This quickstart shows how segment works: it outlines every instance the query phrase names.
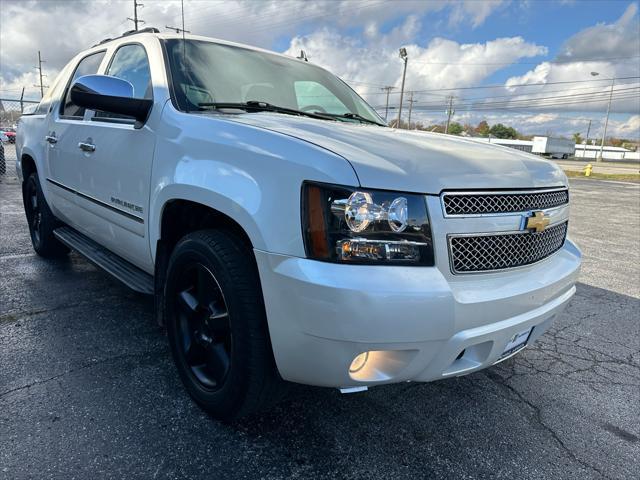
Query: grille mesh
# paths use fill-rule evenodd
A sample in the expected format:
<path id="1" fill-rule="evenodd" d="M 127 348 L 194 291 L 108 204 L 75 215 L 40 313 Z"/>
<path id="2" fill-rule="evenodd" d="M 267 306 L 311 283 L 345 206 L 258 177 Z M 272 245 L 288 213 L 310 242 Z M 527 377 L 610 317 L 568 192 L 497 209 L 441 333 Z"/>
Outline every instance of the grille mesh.
<path id="1" fill-rule="evenodd" d="M 521 212 L 551 208 L 567 204 L 569 200 L 568 190 L 531 192 L 525 193 L 475 194 L 444 193 L 443 199 L 446 215 L 482 214 Z"/>
<path id="2" fill-rule="evenodd" d="M 567 231 L 567 221 L 552 226 L 541 232 L 525 232 L 513 234 L 505 234 L 474 236 L 449 236 L 449 244 L 453 273 L 460 273 L 506 269 L 531 264 L 546 258 L 560 249 L 564 243 Z"/>

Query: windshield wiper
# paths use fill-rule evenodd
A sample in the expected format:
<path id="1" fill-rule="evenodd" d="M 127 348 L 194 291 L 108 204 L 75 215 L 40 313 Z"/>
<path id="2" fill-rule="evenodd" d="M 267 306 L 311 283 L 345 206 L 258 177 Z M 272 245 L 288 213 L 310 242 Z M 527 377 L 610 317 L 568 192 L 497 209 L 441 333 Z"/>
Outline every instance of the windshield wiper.
<path id="1" fill-rule="evenodd" d="M 383 124 L 367 118 L 356 113 L 349 112 L 342 114 L 325 113 L 317 112 L 313 113 L 329 116 L 333 118 L 337 118 L 354 119 L 366 123 L 374 124 L 380 126 L 386 126 Z"/>
<path id="2" fill-rule="evenodd" d="M 257 112 L 264 111 L 303 116 L 319 119 L 328 120 L 333 120 L 333 115 L 325 114 L 318 112 L 310 112 L 274 105 L 266 102 L 258 101 L 248 101 L 246 102 L 212 102 L 198 103 L 198 107 L 204 108 L 209 107 L 215 109 L 241 109 L 250 112 Z"/>

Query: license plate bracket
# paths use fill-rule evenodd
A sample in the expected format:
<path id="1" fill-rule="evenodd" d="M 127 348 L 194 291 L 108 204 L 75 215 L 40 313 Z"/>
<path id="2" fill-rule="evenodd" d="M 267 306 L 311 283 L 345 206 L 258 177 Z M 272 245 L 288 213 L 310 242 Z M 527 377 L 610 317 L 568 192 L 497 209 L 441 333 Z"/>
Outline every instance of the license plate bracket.
<path id="1" fill-rule="evenodd" d="M 510 340 L 505 347 L 501 355 L 498 360 L 499 361 L 503 360 L 508 357 L 516 353 L 521 350 L 527 345 L 528 341 L 534 327 L 530 327 L 512 336 Z"/>

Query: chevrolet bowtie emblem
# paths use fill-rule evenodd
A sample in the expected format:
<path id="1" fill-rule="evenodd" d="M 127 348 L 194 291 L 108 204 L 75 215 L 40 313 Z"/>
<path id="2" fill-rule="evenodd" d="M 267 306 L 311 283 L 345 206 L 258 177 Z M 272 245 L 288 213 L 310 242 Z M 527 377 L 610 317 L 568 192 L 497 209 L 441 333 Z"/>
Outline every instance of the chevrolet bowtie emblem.
<path id="1" fill-rule="evenodd" d="M 527 218 L 526 224 L 525 228 L 529 230 L 534 230 L 537 232 L 542 232 L 550 222 L 549 218 L 545 216 L 544 212 L 540 211 L 535 211 L 531 217 Z"/>

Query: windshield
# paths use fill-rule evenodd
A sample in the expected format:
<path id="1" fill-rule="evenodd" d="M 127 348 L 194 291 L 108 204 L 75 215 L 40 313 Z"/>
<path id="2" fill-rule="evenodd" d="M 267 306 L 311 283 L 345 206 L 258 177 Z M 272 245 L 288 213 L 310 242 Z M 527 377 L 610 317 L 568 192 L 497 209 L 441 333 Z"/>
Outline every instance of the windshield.
<path id="1" fill-rule="evenodd" d="M 374 110 L 347 85 L 329 72 L 306 62 L 244 48 L 197 40 L 170 39 L 165 41 L 173 90 L 178 108 L 184 111 L 201 111 L 206 104 L 225 103 L 243 103 L 257 101 L 304 112 L 332 114 L 330 118 L 338 118 L 347 121 L 357 121 L 354 115 L 376 123 L 384 123 Z"/>

